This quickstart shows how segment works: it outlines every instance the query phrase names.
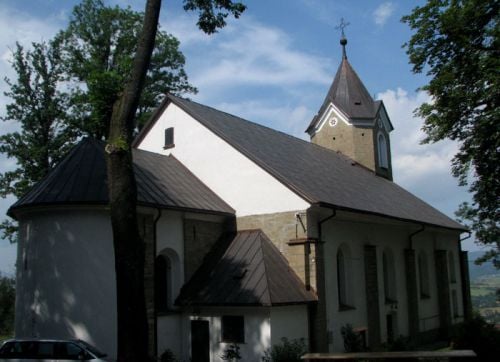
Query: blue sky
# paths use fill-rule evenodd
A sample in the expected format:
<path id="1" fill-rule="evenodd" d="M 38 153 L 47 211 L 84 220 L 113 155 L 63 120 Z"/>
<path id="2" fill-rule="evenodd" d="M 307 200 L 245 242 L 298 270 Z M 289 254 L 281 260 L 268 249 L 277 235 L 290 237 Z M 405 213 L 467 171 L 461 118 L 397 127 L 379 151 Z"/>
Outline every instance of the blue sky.
<path id="1" fill-rule="evenodd" d="M 349 60 L 369 91 L 378 99 L 383 100 L 395 129 L 391 135 L 394 181 L 451 217 L 461 202 L 471 200 L 467 190 L 457 186 L 457 182 L 450 174 L 450 161 L 458 146 L 449 140 L 432 145 L 420 145 L 422 120 L 413 117 L 412 111 L 429 97 L 416 89 L 426 83 L 426 76 L 413 74 L 402 44 L 411 37 L 410 29 L 399 19 L 422 1 L 283 0 L 265 1 L 247 0 L 248 9 L 239 20 L 230 20 L 228 26 L 215 35 L 207 36 L 197 29 L 195 15 L 182 11 L 182 0 L 164 1 L 160 20 L 162 28 L 178 37 L 187 60 L 186 69 L 192 83 L 200 92 L 191 99 L 305 139 L 304 130 L 321 105 L 341 59 L 340 34 L 336 27 L 343 16 L 350 24 L 345 31 L 348 40 L 347 53 Z M 66 25 L 72 8 L 79 1 L 67 0 L 2 0 L 0 4 L 0 75 L 14 78 L 9 64 L 10 52 L 16 40 L 27 46 L 33 41 L 47 40 Z M 16 247 L 0 240 L 0 272 L 13 273 Z M 144 1 L 108 0 L 109 4 L 132 7 L 137 10 L 143 10 Z M 0 114 L 4 114 L 9 99 L 3 96 L 7 84 L 0 81 Z M 16 164 L 0 155 L 0 173 L 10 169 Z M 17 129 L 15 124 L 1 122 L 0 134 Z M 0 200 L 0 218 L 14 200 Z M 477 250 L 470 239 L 462 244 L 465 250 Z"/>

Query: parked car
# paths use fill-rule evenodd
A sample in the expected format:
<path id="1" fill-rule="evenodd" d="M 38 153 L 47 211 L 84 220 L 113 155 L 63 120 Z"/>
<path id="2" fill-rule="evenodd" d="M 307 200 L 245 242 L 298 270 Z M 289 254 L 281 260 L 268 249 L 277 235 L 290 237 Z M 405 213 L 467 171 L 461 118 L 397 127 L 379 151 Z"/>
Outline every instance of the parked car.
<path id="1" fill-rule="evenodd" d="M 37 362 L 44 361 L 48 362 L 63 361 L 76 361 L 108 362 L 112 360 L 106 358 L 106 355 L 91 345 L 81 340 L 60 340 L 38 339 L 11 339 L 3 342 L 0 348 L 0 362 L 26 362 L 30 361 Z"/>

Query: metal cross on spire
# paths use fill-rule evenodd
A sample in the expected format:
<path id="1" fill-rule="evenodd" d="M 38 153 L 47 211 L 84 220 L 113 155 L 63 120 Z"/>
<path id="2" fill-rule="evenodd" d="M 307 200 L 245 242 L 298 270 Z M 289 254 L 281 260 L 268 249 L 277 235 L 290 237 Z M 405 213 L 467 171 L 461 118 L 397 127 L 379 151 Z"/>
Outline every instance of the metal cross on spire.
<path id="1" fill-rule="evenodd" d="M 347 58 L 346 53 L 345 47 L 347 43 L 347 40 L 345 36 L 344 30 L 350 23 L 344 21 L 344 18 L 341 18 L 340 24 L 334 28 L 342 30 L 341 31 L 341 35 L 340 44 L 342 45 L 343 51 L 343 58 Z"/>

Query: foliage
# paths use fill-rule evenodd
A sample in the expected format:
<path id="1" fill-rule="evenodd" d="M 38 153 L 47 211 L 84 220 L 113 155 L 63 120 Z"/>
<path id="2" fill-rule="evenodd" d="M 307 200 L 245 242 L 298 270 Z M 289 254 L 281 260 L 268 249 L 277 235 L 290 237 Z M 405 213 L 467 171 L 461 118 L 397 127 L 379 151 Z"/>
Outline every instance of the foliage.
<path id="1" fill-rule="evenodd" d="M 220 358 L 225 361 L 234 361 L 241 360 L 240 347 L 238 344 L 230 344 L 224 351 Z"/>
<path id="2" fill-rule="evenodd" d="M 351 324 L 347 324 L 341 327 L 341 334 L 343 338 L 344 342 L 344 348 L 346 352 L 360 352 L 364 350 L 362 336 L 358 333 L 354 332 Z"/>
<path id="3" fill-rule="evenodd" d="M 409 41 L 404 45 L 415 73 L 425 72 L 430 78 L 429 83 L 421 88 L 429 93 L 432 98 L 431 102 L 423 104 L 416 110 L 416 114 L 424 118 L 423 129 L 427 135 L 423 142 L 428 143 L 448 139 L 459 141 L 459 150 L 452 161 L 452 172 L 462 185 L 470 184 L 470 190 L 473 194 L 473 204 L 464 203 L 456 213 L 462 222 L 467 222 L 475 234 L 477 241 L 484 244 L 493 244 L 495 248 L 485 259 L 494 259 L 499 268 L 500 218 L 499 200 L 500 196 L 500 129 L 498 125 L 500 117 L 500 12 L 500 2 L 487 0 L 428 0 L 427 4 L 415 8 L 411 14 L 402 18 L 415 32 Z"/>
<path id="4" fill-rule="evenodd" d="M 57 37 L 63 44 L 63 56 L 68 78 L 83 86 L 76 87 L 72 101 L 75 104 L 79 122 L 75 125 L 84 132 L 98 139 L 107 138 L 113 107 L 124 89 L 126 81 L 130 76 L 144 15 L 129 8 L 109 7 L 105 5 L 103 0 L 83 0 L 81 4 L 77 5 L 73 10 L 70 22 L 66 30 L 60 32 Z M 179 42 L 175 37 L 160 30 L 157 34 L 154 48 L 136 113 L 135 122 L 140 128 L 167 93 L 177 94 L 195 93 L 196 89 L 188 83 L 187 76 L 184 69 L 185 59 L 179 49 Z"/>
<path id="5" fill-rule="evenodd" d="M 301 356 L 307 352 L 307 348 L 305 342 L 303 338 L 299 339 L 294 339 L 290 341 L 284 337 L 281 344 L 277 345 L 273 345 L 270 351 L 266 351 L 264 356 L 262 359 L 263 362 L 297 362 L 301 361 Z"/>
<path id="6" fill-rule="evenodd" d="M 28 189 L 45 176 L 67 153 L 76 136 L 75 132 L 69 126 L 71 108 L 68 95 L 64 90 L 64 71 L 62 66 L 60 45 L 56 40 L 48 43 L 32 43 L 32 50 L 25 50 L 18 42 L 13 53 L 12 65 L 17 74 L 17 80 L 5 79 L 10 89 L 4 94 L 11 98 L 13 102 L 6 106 L 6 115 L 0 119 L 7 122 L 18 122 L 20 130 L 5 134 L 0 137 L 0 152 L 11 158 L 15 158 L 17 162 L 17 169 L 0 174 L 0 197 L 12 195 L 18 198 L 26 193 Z M 11 220 L 4 220 L 0 227 L 6 237 L 13 243 L 16 233 L 17 227 Z"/>
<path id="7" fill-rule="evenodd" d="M 199 28 L 207 34 L 211 34 L 217 31 L 217 29 L 226 26 L 226 19 L 229 14 L 232 14 L 235 18 L 239 18 L 246 8 L 246 6 L 239 2 L 233 2 L 230 0 L 184 0 L 184 10 L 188 11 L 199 10 L 199 18 L 197 24 Z"/>
<path id="8" fill-rule="evenodd" d="M 159 362 L 178 362 L 178 360 L 174 353 L 170 349 L 166 349 L 161 355 L 159 360 L 161 361 Z"/>
<path id="9" fill-rule="evenodd" d="M 495 328 L 494 325 L 486 323 L 484 319 L 479 315 L 475 315 L 471 320 L 462 324 L 455 330 L 452 343 L 454 349 L 471 349 L 475 351 L 480 361 L 497 361 L 500 354 L 500 331 Z"/>
<path id="10" fill-rule="evenodd" d="M 15 298 L 15 279 L 10 277 L 0 275 L 0 335 L 12 335 L 14 330 L 14 320 Z"/>

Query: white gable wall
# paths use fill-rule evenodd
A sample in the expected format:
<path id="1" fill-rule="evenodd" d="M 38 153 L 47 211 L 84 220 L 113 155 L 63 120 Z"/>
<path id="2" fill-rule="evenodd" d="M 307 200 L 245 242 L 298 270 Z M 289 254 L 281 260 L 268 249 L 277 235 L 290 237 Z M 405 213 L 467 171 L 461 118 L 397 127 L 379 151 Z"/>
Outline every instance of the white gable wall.
<path id="1" fill-rule="evenodd" d="M 171 102 L 138 146 L 139 149 L 167 155 L 171 153 L 179 160 L 220 197 L 236 210 L 237 216 L 241 216 L 281 212 L 293 210 L 300 210 L 308 208 L 309 204 L 249 159 L 197 121 L 177 106 Z M 174 126 L 174 148 L 164 150 L 164 129 Z"/>

